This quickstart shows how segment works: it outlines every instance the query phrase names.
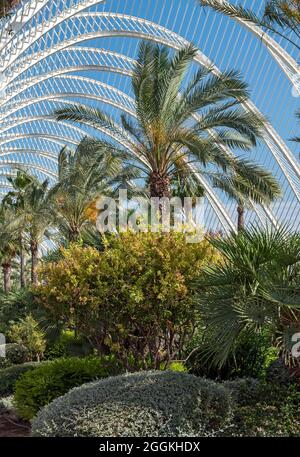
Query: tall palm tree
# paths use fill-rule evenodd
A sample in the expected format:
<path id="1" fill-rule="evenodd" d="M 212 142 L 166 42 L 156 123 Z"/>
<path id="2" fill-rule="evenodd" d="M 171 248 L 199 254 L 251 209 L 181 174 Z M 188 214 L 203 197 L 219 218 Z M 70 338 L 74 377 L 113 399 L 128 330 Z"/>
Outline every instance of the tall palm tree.
<path id="1" fill-rule="evenodd" d="M 219 250 L 223 259 L 221 263 L 206 269 L 203 278 L 198 282 L 199 292 L 199 304 L 206 327 L 205 345 L 202 356 L 207 360 L 211 360 L 217 365 L 222 366 L 233 349 L 238 338 L 243 332 L 257 332 L 264 328 L 269 327 L 276 335 L 279 330 L 281 334 L 281 340 L 291 347 L 291 338 L 288 342 L 288 334 L 300 332 L 300 233 L 291 233 L 286 229 L 264 231 L 256 228 L 245 230 L 226 239 L 212 239 L 211 243 Z"/>
<path id="2" fill-rule="evenodd" d="M 47 180 L 41 183 L 35 178 L 27 189 L 24 201 L 24 216 L 26 224 L 26 228 L 29 238 L 29 244 L 31 256 L 31 280 L 33 285 L 37 285 L 38 281 L 37 268 L 39 247 L 45 235 L 50 237 L 49 225 L 50 227 L 53 220 L 53 206 L 50 192 L 48 188 L 49 184 Z"/>
<path id="3" fill-rule="evenodd" d="M 271 33 L 279 36 L 290 43 L 296 48 L 300 50 L 299 37 L 300 39 L 300 0 L 269 0 L 265 1 L 265 6 L 263 15 L 260 17 L 251 10 L 253 9 L 245 8 L 241 5 L 235 5 L 223 0 L 200 0 L 201 6 L 207 6 L 230 17 L 239 18 L 252 23 Z"/>
<path id="4" fill-rule="evenodd" d="M 84 229 L 90 225 L 90 212 L 89 210 L 97 198 L 104 195 L 109 195 L 113 196 L 120 187 L 129 187 L 129 181 L 138 177 L 137 171 L 130 166 L 124 166 L 121 160 L 115 155 L 109 153 L 109 144 L 87 137 L 80 142 L 75 151 L 71 151 L 66 148 L 62 149 L 59 155 L 58 166 L 59 173 L 58 183 L 52 188 L 51 193 L 54 203 L 54 207 L 56 214 L 56 222 L 64 238 L 69 242 L 78 241 Z"/>
<path id="5" fill-rule="evenodd" d="M 20 216 L 24 215 L 24 206 L 26 193 L 29 187 L 35 179 L 27 172 L 19 169 L 16 176 L 7 178 L 14 189 L 6 194 L 2 201 L 2 206 L 13 209 L 16 213 L 16 214 Z M 20 223 L 19 228 L 19 247 L 20 269 L 20 284 L 21 288 L 25 288 L 25 263 L 24 240 L 24 233 L 26 228 L 25 219 L 23 219 L 23 223 Z"/>
<path id="6" fill-rule="evenodd" d="M 2 206 L 0 210 L 0 259 L 3 275 L 3 288 L 5 295 L 9 292 L 11 288 L 12 263 L 18 252 L 19 245 L 18 244 L 18 219 L 12 210 L 5 208 Z"/>
<path id="7" fill-rule="evenodd" d="M 77 122 L 96 128 L 105 129 L 114 136 L 119 144 L 111 145 L 110 151 L 125 157 L 138 167 L 148 184 L 151 197 L 170 197 L 173 179 L 180 175 L 183 180 L 195 175 L 195 169 L 210 179 L 216 187 L 222 187 L 224 191 L 239 180 L 238 193 L 246 199 L 257 190 L 257 197 L 270 201 L 279 194 L 279 186 L 273 177 L 259 166 L 227 152 L 223 148 L 247 150 L 256 145 L 257 139 L 263 136 L 264 119 L 240 108 L 241 101 L 248 98 L 247 86 L 235 71 L 229 71 L 217 76 L 213 74 L 212 70 L 203 68 L 197 71 L 189 83 L 185 85 L 185 77 L 198 50 L 193 46 L 188 46 L 171 55 L 166 47 L 157 46 L 151 43 L 142 42 L 139 51 L 138 60 L 133 72 L 132 85 L 136 103 L 136 121 L 125 115 L 121 115 L 121 125 L 99 109 L 80 105 L 68 106 L 56 111 L 56 119 Z M 211 129 L 215 129 L 214 136 L 210 135 Z"/>

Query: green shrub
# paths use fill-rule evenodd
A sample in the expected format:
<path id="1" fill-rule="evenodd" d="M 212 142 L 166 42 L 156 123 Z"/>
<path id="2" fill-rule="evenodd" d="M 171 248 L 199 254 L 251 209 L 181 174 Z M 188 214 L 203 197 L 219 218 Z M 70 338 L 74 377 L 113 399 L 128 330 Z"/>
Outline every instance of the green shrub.
<path id="1" fill-rule="evenodd" d="M 211 364 L 211 359 L 208 360 L 202 350 L 205 345 L 205 339 L 203 339 L 203 332 L 198 331 L 190 344 L 188 349 L 191 355 L 186 364 L 190 372 L 198 376 L 204 376 L 212 379 L 225 380 L 239 378 L 250 377 L 264 379 L 269 366 L 278 356 L 278 350 L 271 345 L 271 337 L 270 333 L 265 331 L 259 334 L 255 334 L 246 332 L 242 333 L 237 340 L 234 349 L 230 354 L 221 368 Z M 196 350 L 192 353 L 195 348 Z"/>
<path id="2" fill-rule="evenodd" d="M 63 331 L 57 340 L 53 343 L 48 345 L 44 355 L 46 359 L 51 360 L 62 357 L 86 356 L 91 355 L 93 350 L 90 345 L 83 337 L 79 336 L 75 336 L 74 331 Z"/>
<path id="3" fill-rule="evenodd" d="M 266 378 L 268 382 L 284 386 L 288 386 L 292 384 L 297 383 L 297 378 L 294 377 L 290 368 L 286 366 L 283 359 L 279 358 L 278 358 L 272 362 L 269 366 L 266 373 Z"/>
<path id="4" fill-rule="evenodd" d="M 230 391 L 233 402 L 233 418 L 231 426 L 225 432 L 226 435 L 235 436 L 264 436 L 268 437 L 277 436 L 300 436 L 300 394 L 294 386 L 285 387 L 278 385 L 264 383 L 254 379 L 241 379 L 224 383 L 224 386 Z"/>
<path id="5" fill-rule="evenodd" d="M 13 365 L 25 363 L 27 361 L 28 355 L 28 351 L 25 347 L 15 343 L 9 343 L 5 345 L 5 358 L 0 358 L 0 368 L 6 368 Z"/>
<path id="6" fill-rule="evenodd" d="M 211 381 L 199 378 L 189 374 L 167 371 L 149 371 L 112 377 L 88 384 L 72 390 L 64 396 L 57 399 L 39 412 L 33 423 L 33 436 L 67 436 L 124 437 L 207 436 L 216 434 L 228 422 L 230 415 L 230 395 L 226 388 Z"/>
<path id="7" fill-rule="evenodd" d="M 8 368 L 2 369 L 0 371 L 0 397 L 9 395 L 13 393 L 14 391 L 16 381 L 26 372 L 32 370 L 41 365 L 37 362 L 30 362 L 19 365 L 15 365 Z M 46 363 L 45 361 L 41 363 Z"/>
<path id="8" fill-rule="evenodd" d="M 112 360 L 108 358 L 91 357 L 83 358 L 63 358 L 52 361 L 48 361 L 45 365 L 39 367 L 34 370 L 24 374 L 16 383 L 14 400 L 17 411 L 20 417 L 27 420 L 33 418 L 41 407 L 49 403 L 54 399 L 64 394 L 74 387 L 99 378 L 105 377 L 118 370 L 117 364 Z"/>
<path id="9" fill-rule="evenodd" d="M 93 248 L 74 245 L 62 250 L 63 258 L 56 262 L 42 265 L 40 272 L 40 284 L 36 289 L 37 295 L 53 321 L 64 321 L 69 328 L 75 327 L 81 335 L 86 335 L 100 353 L 113 353 L 123 360 L 127 370 L 137 370 L 142 366 L 144 370 L 149 367 L 159 369 L 161 363 L 166 363 L 179 358 L 193 332 L 200 311 L 195 301 L 194 279 L 200 275 L 206 265 L 214 263 L 219 257 L 206 239 L 198 243 L 187 244 L 184 233 L 134 233 L 129 231 L 117 237 L 111 236 L 105 245 L 104 251 L 100 252 Z"/>
<path id="10" fill-rule="evenodd" d="M 8 337 L 14 342 L 23 345 L 27 348 L 29 358 L 31 361 L 35 359 L 39 361 L 41 357 L 42 357 L 46 347 L 46 340 L 44 331 L 40 328 L 38 323 L 30 313 L 29 315 L 22 319 L 12 325 L 8 333 Z"/>
<path id="11" fill-rule="evenodd" d="M 12 322 L 21 318 L 25 318 L 30 312 L 36 313 L 37 309 L 37 305 L 35 302 L 33 293 L 27 289 L 18 289 L 20 290 L 12 291 L 8 294 L 0 293 L 0 332 L 7 335 L 10 326 Z"/>

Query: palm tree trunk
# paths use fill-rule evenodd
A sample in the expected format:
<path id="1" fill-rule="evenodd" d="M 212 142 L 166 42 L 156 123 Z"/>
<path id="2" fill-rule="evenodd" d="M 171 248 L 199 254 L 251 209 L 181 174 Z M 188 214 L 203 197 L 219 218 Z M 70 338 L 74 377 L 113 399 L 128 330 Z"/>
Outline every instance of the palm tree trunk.
<path id="1" fill-rule="evenodd" d="M 163 198 L 162 197 L 170 198 L 170 181 L 169 177 L 165 174 L 158 172 L 153 171 L 150 175 L 149 179 L 150 191 L 150 196 L 153 197 Z"/>
<path id="2" fill-rule="evenodd" d="M 80 237 L 80 232 L 78 228 L 79 227 L 71 227 L 69 231 L 69 241 L 70 243 L 74 242 L 77 243 Z"/>
<path id="3" fill-rule="evenodd" d="M 238 220 L 237 227 L 238 231 L 244 230 L 245 224 L 244 216 L 245 214 L 245 208 L 242 202 L 239 202 L 238 205 L 237 210 L 238 216 Z"/>
<path id="4" fill-rule="evenodd" d="M 168 176 L 159 172 L 155 172 L 153 171 L 150 175 L 149 179 L 150 195 L 151 198 L 170 198 L 170 180 Z M 157 212 L 159 217 L 159 221 L 162 222 L 162 216 L 164 209 L 164 205 L 159 201 L 157 208 Z"/>
<path id="5" fill-rule="evenodd" d="M 11 267 L 11 263 L 7 262 L 2 264 L 3 276 L 3 281 L 4 293 L 7 294 L 11 289 L 11 273 L 12 269 Z"/>
<path id="6" fill-rule="evenodd" d="M 20 286 L 21 288 L 25 288 L 25 259 L 23 241 L 23 235 L 21 232 L 20 237 L 20 241 L 19 239 L 20 247 Z"/>
<path id="7" fill-rule="evenodd" d="M 34 286 L 38 285 L 37 264 L 38 266 L 38 243 L 34 240 L 32 239 L 30 243 L 31 257 L 31 281 Z"/>

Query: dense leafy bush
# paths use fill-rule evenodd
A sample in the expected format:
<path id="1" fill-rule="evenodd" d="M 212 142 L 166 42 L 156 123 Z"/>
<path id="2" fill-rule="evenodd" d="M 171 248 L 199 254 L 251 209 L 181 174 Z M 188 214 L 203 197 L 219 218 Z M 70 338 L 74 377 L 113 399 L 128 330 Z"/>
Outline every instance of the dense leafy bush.
<path id="1" fill-rule="evenodd" d="M 38 367 L 34 370 L 24 374 L 16 383 L 14 401 L 19 416 L 25 419 L 32 419 L 40 408 L 49 403 L 54 399 L 64 394 L 73 387 L 78 386 L 87 382 L 110 375 L 118 370 L 118 365 L 112 360 L 108 358 L 91 357 L 83 358 L 72 357 L 74 358 L 63 358 L 48 362 L 42 366 Z"/>
<path id="2" fill-rule="evenodd" d="M 199 311 L 194 301 L 193 280 L 200 275 L 205 265 L 213 263 L 216 258 L 215 251 L 206 240 L 192 244 L 187 244 L 183 233 L 138 233 L 126 232 L 117 237 L 111 236 L 102 253 L 92 248 L 75 245 L 63 250 L 63 259 L 57 262 L 45 264 L 41 271 L 41 284 L 37 289 L 38 295 L 54 321 L 62 321 L 70 328 L 75 327 L 93 343 L 98 350 L 113 352 L 122 358 L 128 369 L 134 369 L 152 367 L 159 368 L 161 363 L 179 358 L 187 340 L 193 332 Z"/>
<path id="3" fill-rule="evenodd" d="M 280 356 L 284 356 L 291 366 L 298 364 L 297 358 L 293 357 L 291 349 L 293 345 L 292 336 L 300 331 L 300 293 L 300 232 L 291 232 L 284 228 L 278 229 L 262 229 L 253 227 L 248 230 L 244 230 L 225 238 L 214 239 L 210 242 L 217 248 L 223 260 L 220 264 L 210 266 L 197 282 L 199 290 L 199 305 L 202 311 L 201 316 L 207 329 L 205 354 L 208 359 L 221 368 L 234 349 L 237 340 L 245 331 L 255 333 L 259 330 L 270 330 L 280 346 Z"/>
<path id="4" fill-rule="evenodd" d="M 12 394 L 14 391 L 16 381 L 25 373 L 39 366 L 39 363 L 35 362 L 31 362 L 23 364 L 11 366 L 11 367 L 0 370 L 0 397 Z M 40 363 L 46 363 L 45 361 Z"/>
<path id="5" fill-rule="evenodd" d="M 46 359 L 52 360 L 60 357 L 77 356 L 86 356 L 90 355 L 93 351 L 93 349 L 89 343 L 81 336 L 75 336 L 74 331 L 63 331 L 61 335 L 53 342 L 50 343 L 49 342 L 44 355 Z"/>
<path id="6" fill-rule="evenodd" d="M 31 314 L 30 314 L 23 319 L 21 319 L 12 325 L 8 333 L 10 340 L 15 342 L 26 347 L 28 351 L 29 360 L 38 360 L 42 357 L 46 347 L 46 341 L 45 334 Z"/>
<path id="7" fill-rule="evenodd" d="M 287 367 L 283 359 L 279 358 L 272 362 L 268 368 L 266 376 L 268 382 L 278 384 L 278 385 L 289 386 L 289 385 L 299 383 L 298 377 L 294 376 L 291 368 Z"/>
<path id="8" fill-rule="evenodd" d="M 264 332 L 257 334 L 243 332 L 237 339 L 234 347 L 223 366 L 219 367 L 211 363 L 211 360 L 206 358 L 202 353 L 203 341 L 203 332 L 196 332 L 195 336 L 189 345 L 190 356 L 187 361 L 187 366 L 190 372 L 198 376 L 204 376 L 213 379 L 223 380 L 247 377 L 265 379 L 269 365 L 278 357 L 278 350 L 271 345 L 271 337 L 270 332 Z"/>
<path id="9" fill-rule="evenodd" d="M 9 343 L 5 345 L 5 358 L 3 357 L 0 358 L 0 369 L 2 368 L 6 368 L 12 365 L 25 363 L 28 359 L 28 350 L 24 346 L 14 343 Z"/>
<path id="10" fill-rule="evenodd" d="M 6 335 L 12 322 L 16 322 L 20 319 L 25 318 L 28 314 L 32 314 L 36 319 L 43 317 L 45 314 L 44 310 L 41 309 L 35 299 L 34 293 L 29 289 L 24 289 L 14 290 L 6 294 L 0 293 L 0 332 Z"/>
<path id="11" fill-rule="evenodd" d="M 235 436 L 300 436 L 300 394 L 294 386 L 285 387 L 273 384 L 266 384 L 254 379 L 242 379 L 224 383 L 224 385 L 231 393 L 234 407 L 232 425 L 223 434 Z"/>
<path id="12" fill-rule="evenodd" d="M 227 422 L 230 415 L 230 402 L 229 393 L 222 385 L 184 373 L 180 373 L 168 371 L 149 371 L 113 377 L 85 385 L 72 390 L 64 396 L 57 399 L 39 412 L 38 416 L 33 422 L 33 436 L 100 436 L 104 437 L 173 436 L 192 436 L 215 435 Z"/>

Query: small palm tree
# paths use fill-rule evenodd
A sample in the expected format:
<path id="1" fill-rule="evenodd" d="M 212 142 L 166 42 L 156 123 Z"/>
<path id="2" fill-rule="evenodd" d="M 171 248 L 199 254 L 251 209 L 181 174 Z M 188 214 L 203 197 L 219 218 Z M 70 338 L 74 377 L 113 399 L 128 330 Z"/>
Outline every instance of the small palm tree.
<path id="1" fill-rule="evenodd" d="M 200 0 L 201 6 L 207 6 L 230 17 L 243 19 L 256 25 L 267 31 L 279 36 L 293 45 L 295 48 L 300 49 L 299 41 L 300 35 L 300 0 L 271 0 L 265 1 L 265 8 L 262 17 L 257 16 L 251 9 L 245 8 L 241 5 L 235 5 L 223 0 Z"/>
<path id="2" fill-rule="evenodd" d="M 53 220 L 53 206 L 50 192 L 49 191 L 49 184 L 47 180 L 41 183 L 37 179 L 33 178 L 32 183 L 27 187 L 24 202 L 24 218 L 26 226 L 26 232 L 29 238 L 29 247 L 31 255 L 31 280 L 33 285 L 37 285 L 38 281 L 37 268 L 39 247 L 45 236 L 51 236 L 49 229 Z"/>
<path id="3" fill-rule="evenodd" d="M 151 197 L 170 197 L 174 181 L 180 176 L 181 182 L 191 180 L 196 182 L 194 165 L 198 166 L 197 171 L 208 177 L 216 187 L 221 187 L 226 193 L 229 187 L 232 195 L 234 186 L 238 181 L 238 187 L 234 190 L 243 201 L 256 192 L 260 204 L 263 200 L 270 201 L 280 193 L 279 185 L 271 175 L 258 166 L 227 152 L 225 148 L 247 150 L 256 145 L 256 141 L 263 136 L 264 120 L 255 114 L 239 109 L 240 102 L 248 98 L 247 86 L 235 72 L 231 71 L 215 76 L 210 69 L 200 69 L 186 86 L 185 76 L 197 52 L 196 47 L 188 46 L 171 55 L 166 47 L 157 46 L 151 43 L 141 42 L 138 60 L 133 72 L 132 85 L 136 103 L 136 122 L 124 115 L 121 116 L 121 126 L 101 110 L 81 105 L 68 106 L 55 112 L 57 120 L 68 120 L 107 130 L 114 135 L 122 146 L 111 146 L 110 150 L 124 157 L 141 170 L 147 183 Z M 211 136 L 211 129 L 215 129 L 215 135 Z"/>
<path id="4" fill-rule="evenodd" d="M 11 287 L 12 263 L 18 252 L 19 245 L 18 244 L 18 228 L 19 220 L 11 209 L 7 209 L 2 206 L 0 210 L 0 259 L 2 268 L 3 276 L 3 288 L 5 295 L 10 291 Z"/>
<path id="5" fill-rule="evenodd" d="M 288 341 L 285 335 L 289 335 L 292 330 L 300 332 L 300 233 L 291 233 L 285 229 L 264 231 L 254 228 L 250 230 L 245 230 L 226 239 L 212 239 L 211 242 L 222 255 L 222 262 L 207 269 L 204 276 L 198 283 L 199 291 L 199 304 L 206 327 L 206 343 L 203 357 L 221 367 L 233 350 L 238 337 L 244 332 L 257 332 L 264 328 L 269 327 L 275 334 L 279 331 L 284 341 Z"/>
<path id="6" fill-rule="evenodd" d="M 113 196 L 120 187 L 130 187 L 129 181 L 138 177 L 137 171 L 130 166 L 124 166 L 121 160 L 115 155 L 109 153 L 110 144 L 86 137 L 80 143 L 75 151 L 70 151 L 64 148 L 60 151 L 58 164 L 59 172 L 59 177 L 58 182 L 51 191 L 53 198 L 56 215 L 56 222 L 63 237 L 69 242 L 76 241 L 81 237 L 83 230 L 87 228 L 91 222 L 91 210 L 97 198 L 101 196 Z"/>
<path id="7" fill-rule="evenodd" d="M 6 194 L 2 201 L 2 205 L 7 208 L 10 208 L 15 211 L 16 214 L 20 216 L 24 215 L 24 208 L 26 192 L 29 186 L 33 183 L 34 179 L 30 174 L 23 170 L 19 169 L 18 168 L 16 177 L 9 177 L 7 178 L 14 189 Z M 20 223 L 19 230 L 19 247 L 20 269 L 20 284 L 21 288 L 25 288 L 25 263 L 24 234 L 26 227 L 25 220 L 23 220 L 23 223 Z"/>

